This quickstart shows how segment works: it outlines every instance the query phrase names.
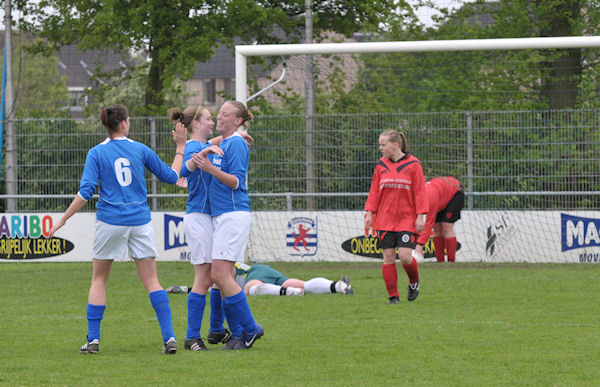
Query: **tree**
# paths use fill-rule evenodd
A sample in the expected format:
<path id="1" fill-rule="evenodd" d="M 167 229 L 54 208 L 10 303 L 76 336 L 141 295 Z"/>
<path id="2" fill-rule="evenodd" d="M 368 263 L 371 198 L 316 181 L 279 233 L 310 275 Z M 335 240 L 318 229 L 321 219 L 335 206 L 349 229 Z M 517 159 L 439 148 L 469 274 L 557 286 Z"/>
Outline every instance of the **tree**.
<path id="1" fill-rule="evenodd" d="M 122 69 L 103 71 L 95 71 L 94 76 L 104 81 L 96 83 L 95 87 L 91 87 L 86 90 L 87 95 L 91 96 L 91 103 L 86 104 L 85 111 L 85 116 L 94 116 L 102 107 L 117 103 L 124 104 L 129 108 L 129 112 L 132 117 L 147 115 L 148 110 L 144 108 L 144 91 L 147 80 L 148 68 L 145 58 L 138 55 L 129 58 L 128 63 L 137 64 L 124 70 Z M 164 103 L 167 106 L 185 106 L 186 102 L 190 95 L 185 89 L 185 83 L 177 76 L 165 90 Z M 164 116 L 164 110 L 159 114 Z"/>
<path id="2" fill-rule="evenodd" d="M 551 37 L 592 35 L 596 34 L 598 22 L 600 18 L 600 7 L 597 2 L 591 2 L 583 0 L 538 0 L 534 1 L 516 0 L 497 3 L 484 3 L 478 6 L 465 8 L 465 16 L 472 17 L 474 12 L 487 13 L 493 18 L 494 22 L 483 29 L 489 38 L 511 37 Z M 532 55 L 530 60 L 525 62 L 529 63 L 529 67 L 538 70 L 539 84 L 539 96 L 546 106 L 551 109 L 559 109 L 576 107 L 582 102 L 581 87 L 583 75 L 586 70 L 586 58 L 582 49 L 568 49 L 564 50 L 539 50 Z M 589 50 L 587 54 L 597 58 L 597 51 Z"/>
<path id="3" fill-rule="evenodd" d="M 24 42 L 21 35 L 15 34 L 12 58 L 13 66 L 12 65 L 15 95 L 15 106 L 18 118 L 33 118 L 66 116 L 70 97 L 65 77 L 61 77 L 58 68 L 58 58 L 54 56 L 47 56 L 31 53 L 23 49 Z"/>
<path id="4" fill-rule="evenodd" d="M 297 39 L 303 27 L 304 0 L 275 1 L 271 0 L 250 1 L 246 0 L 186 0 L 175 2 L 168 0 L 49 0 L 37 2 L 17 0 L 16 7 L 23 12 L 23 18 L 20 22 L 24 29 L 33 31 L 45 40 L 44 45 L 38 45 L 38 50 L 50 51 L 67 44 L 77 44 L 82 50 L 103 47 L 120 52 L 132 50 L 147 52 L 149 65 L 144 93 L 144 103 L 147 113 L 157 112 L 164 103 L 166 92 L 177 77 L 183 80 L 189 79 L 193 73 L 195 63 L 208 60 L 213 54 L 216 47 L 222 43 L 231 46 L 234 38 L 240 38 L 245 42 L 273 43 L 285 40 Z M 317 37 L 325 31 L 333 31 L 348 35 L 359 30 L 378 30 L 380 23 L 397 10 L 396 0 L 341 0 L 337 1 L 315 1 L 313 6 L 315 18 L 314 31 Z M 275 28 L 280 29 L 285 35 L 274 33 Z"/>
<path id="5" fill-rule="evenodd" d="M 367 106 L 378 111 L 411 111 L 557 109 L 598 106 L 598 62 L 600 49 L 570 49 L 566 50 L 533 50 L 454 52 L 365 55 L 360 57 L 359 81 L 352 92 L 340 96 L 337 105 L 338 109 L 363 109 Z M 467 3 L 457 10 L 442 9 L 434 27 L 406 28 L 403 18 L 389 20 L 391 28 L 378 40 L 423 40 L 478 39 L 595 35 L 600 17 L 600 7 L 597 3 L 578 0 L 527 1 L 523 0 Z"/>

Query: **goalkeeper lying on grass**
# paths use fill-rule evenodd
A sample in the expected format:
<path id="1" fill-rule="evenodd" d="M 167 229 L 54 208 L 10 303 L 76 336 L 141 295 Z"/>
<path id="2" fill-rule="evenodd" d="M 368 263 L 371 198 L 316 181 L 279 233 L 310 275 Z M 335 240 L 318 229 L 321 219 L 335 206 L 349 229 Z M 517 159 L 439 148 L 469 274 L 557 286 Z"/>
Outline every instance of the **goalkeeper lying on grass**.
<path id="1" fill-rule="evenodd" d="M 334 281 L 321 277 L 313 278 L 307 281 L 293 278 L 289 278 L 282 273 L 265 264 L 247 265 L 243 263 L 236 263 L 236 281 L 248 296 L 261 295 L 267 295 L 280 296 L 304 295 L 305 293 L 320 294 L 340 293 L 341 294 L 352 295 L 354 292 L 347 277 L 342 277 L 339 281 Z M 179 286 L 172 286 L 167 288 L 167 292 L 176 293 L 181 293 L 188 292 L 191 287 Z"/>

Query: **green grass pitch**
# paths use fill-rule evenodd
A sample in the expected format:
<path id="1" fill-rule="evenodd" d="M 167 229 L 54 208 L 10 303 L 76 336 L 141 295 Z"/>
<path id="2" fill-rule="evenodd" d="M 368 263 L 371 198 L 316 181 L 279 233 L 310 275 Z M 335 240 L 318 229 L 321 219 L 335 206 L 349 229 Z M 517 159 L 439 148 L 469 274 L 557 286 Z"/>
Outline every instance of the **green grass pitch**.
<path id="1" fill-rule="evenodd" d="M 183 351 L 187 319 L 187 298 L 181 294 L 169 294 L 180 351 L 174 356 L 162 355 L 160 330 L 146 292 L 139 280 L 133 262 L 114 263 L 107 291 L 107 307 L 102 324 L 102 337 L 99 355 L 80 355 L 79 351 L 87 332 L 85 313 L 92 263 L 9 263 L 0 265 L 0 385 L 116 385 L 297 386 L 381 386 L 386 385 L 469 386 L 590 386 L 599 383 L 600 264 L 448 264 L 426 263 L 420 265 L 421 293 L 416 302 L 406 302 L 406 275 L 400 270 L 401 303 L 397 305 L 388 305 L 379 262 L 369 263 L 275 263 L 271 265 L 289 276 L 304 279 L 321 276 L 336 280 L 345 275 L 350 277 L 356 295 L 307 295 L 303 297 L 250 297 L 249 302 L 255 317 L 265 328 L 265 335 L 252 349 L 244 351 L 218 351 L 214 345 L 206 352 Z M 162 286 L 191 284 L 193 276 L 191 264 L 182 262 L 158 262 L 158 271 Z M 209 309 L 207 305 L 201 336 L 206 337 Z"/>

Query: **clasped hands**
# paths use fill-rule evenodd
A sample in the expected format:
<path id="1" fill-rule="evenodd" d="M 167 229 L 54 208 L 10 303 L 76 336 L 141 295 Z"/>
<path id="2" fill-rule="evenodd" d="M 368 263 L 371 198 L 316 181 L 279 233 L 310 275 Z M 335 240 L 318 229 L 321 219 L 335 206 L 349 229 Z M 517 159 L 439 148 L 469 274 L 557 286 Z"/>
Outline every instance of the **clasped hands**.
<path id="1" fill-rule="evenodd" d="M 211 161 L 207 157 L 209 153 L 215 154 L 221 157 L 225 154 L 219 146 L 215 145 L 211 145 L 210 147 L 204 149 L 200 152 L 192 155 L 191 160 L 197 167 L 205 171 L 207 171 L 214 167 Z"/>

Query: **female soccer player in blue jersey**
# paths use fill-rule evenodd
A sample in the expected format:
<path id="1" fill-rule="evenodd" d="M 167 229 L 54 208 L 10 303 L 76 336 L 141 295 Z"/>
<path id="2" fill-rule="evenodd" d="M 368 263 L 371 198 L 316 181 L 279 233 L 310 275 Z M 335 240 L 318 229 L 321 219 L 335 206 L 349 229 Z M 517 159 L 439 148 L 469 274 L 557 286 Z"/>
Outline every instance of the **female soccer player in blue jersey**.
<path id="1" fill-rule="evenodd" d="M 200 169 L 191 160 L 192 155 L 212 146 L 208 139 L 212 134 L 214 123 L 208 110 L 200 106 L 190 106 L 183 110 L 176 108 L 171 108 L 168 112 L 172 121 L 176 121 L 178 126 L 186 126 L 191 139 L 186 143 L 183 167 L 181 171 L 181 176 L 186 179 L 189 192 L 184 219 L 184 231 L 187 244 L 190 249 L 191 263 L 194 267 L 194 282 L 187 301 L 188 311 L 188 323 L 184 348 L 192 351 L 207 350 L 201 338 L 200 333 L 202 321 L 206 304 L 206 295 L 211 283 L 211 276 L 210 278 L 213 230 L 207 194 L 211 176 Z M 221 305 L 220 293 L 218 299 L 219 308 Z M 220 147 L 213 147 L 220 151 Z M 215 143 L 220 143 L 220 139 Z"/>
<path id="2" fill-rule="evenodd" d="M 154 151 L 145 145 L 128 138 L 130 123 L 128 109 L 122 105 L 113 105 L 100 110 L 100 120 L 107 130 L 108 138 L 101 143 L 91 148 L 87 155 L 79 191 L 61 219 L 54 225 L 49 234 L 49 239 L 63 226 L 70 217 L 83 207 L 92 196 L 100 183 L 97 207 L 93 253 L 93 275 L 88 297 L 87 313 L 88 327 L 87 341 L 80 349 L 80 353 L 98 353 L 100 337 L 100 325 L 106 305 L 106 288 L 113 260 L 122 258 L 128 248 L 131 259 L 135 260 L 138 273 L 149 294 L 151 304 L 156 312 L 163 338 L 163 353 L 174 354 L 177 350 L 177 344 L 172 325 L 171 311 L 167 294 L 158 281 L 155 259 L 157 255 L 155 244 L 150 211 L 147 201 L 147 191 L 145 179 L 145 169 L 151 171 L 159 180 L 172 184 L 177 182 L 182 165 L 187 134 L 184 126 L 177 127 L 172 134 L 177 148 L 171 168 L 161 160 Z"/>
<path id="3" fill-rule="evenodd" d="M 194 267 L 194 282 L 190 290 L 187 303 L 188 309 L 188 323 L 184 348 L 192 351 L 207 350 L 200 334 L 206 301 L 206 295 L 211 284 L 212 242 L 214 230 L 212 223 L 208 201 L 208 188 L 211 179 L 211 175 L 197 167 L 191 159 L 192 155 L 203 151 L 223 155 L 222 151 L 217 145 L 221 143 L 222 135 L 209 140 L 214 126 L 209 110 L 200 106 L 189 106 L 184 110 L 173 108 L 169 109 L 169 117 L 179 125 L 186 125 L 190 138 L 186 145 L 183 165 L 181 175 L 185 180 L 189 192 L 184 219 L 184 231 L 187 244 L 190 249 L 191 263 Z M 221 292 L 214 287 L 210 294 L 211 318 L 211 326 L 208 336 L 209 343 L 214 344 L 221 342 L 226 343 L 231 336 L 230 332 L 224 328 L 224 313 L 222 307 Z M 252 137 L 244 131 L 241 134 L 250 145 L 253 141 Z"/>
<path id="4" fill-rule="evenodd" d="M 188 296 L 188 323 L 184 348 L 194 351 L 207 350 L 200 336 L 206 303 L 206 294 L 212 282 L 210 275 L 212 259 L 212 240 L 214 230 L 210 216 L 210 209 L 208 205 L 208 187 L 210 183 L 211 175 L 197 167 L 191 159 L 194 154 L 204 151 L 223 155 L 223 151 L 215 145 L 220 144 L 223 137 L 219 136 L 209 141 L 214 124 L 207 109 L 200 106 L 189 106 L 184 110 L 173 108 L 169 109 L 169 116 L 172 121 L 176 121 L 178 126 L 183 125 L 187 127 L 190 138 L 186 145 L 183 166 L 181 170 L 181 176 L 186 179 L 186 184 L 189 192 L 183 224 L 186 242 L 190 249 L 191 262 L 194 267 L 194 283 Z M 221 304 L 221 293 L 217 290 L 211 292 L 211 331 L 207 337 L 210 343 L 225 342 L 231 337 L 231 333 L 225 329 L 223 310 Z M 245 133 L 247 141 L 251 142 L 252 137 Z"/>
<path id="5" fill-rule="evenodd" d="M 217 130 L 223 137 L 220 147 L 223 151 L 223 155 L 214 154 L 210 160 L 203 151 L 192 156 L 192 160 L 198 167 L 212 176 L 208 191 L 209 204 L 214 232 L 212 243 L 212 258 L 211 277 L 222 293 L 223 307 L 232 336 L 224 348 L 229 349 L 241 349 L 250 348 L 264 333 L 263 327 L 256 323 L 249 307 L 245 294 L 234 279 L 235 263 L 244 261 L 244 251 L 250 234 L 251 218 L 249 199 L 246 183 L 249 161 L 249 147 L 237 130 L 241 127 L 246 128 L 252 116 L 243 104 L 237 101 L 228 101 L 223 104 L 217 117 Z"/>

